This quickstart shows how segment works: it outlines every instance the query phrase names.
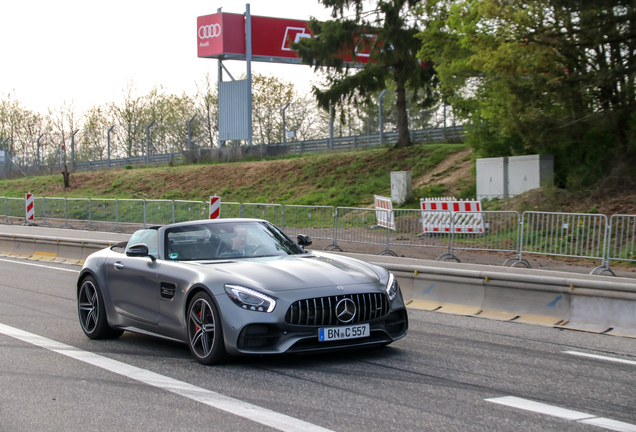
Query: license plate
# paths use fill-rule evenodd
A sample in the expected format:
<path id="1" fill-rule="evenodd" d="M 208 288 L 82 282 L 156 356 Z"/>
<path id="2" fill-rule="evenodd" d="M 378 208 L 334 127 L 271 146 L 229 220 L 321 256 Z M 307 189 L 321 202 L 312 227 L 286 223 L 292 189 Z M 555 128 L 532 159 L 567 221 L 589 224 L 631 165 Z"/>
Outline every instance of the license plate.
<path id="1" fill-rule="evenodd" d="M 320 342 L 328 341 L 349 339 L 367 337 L 370 335 L 370 325 L 368 324 L 363 324 L 347 326 L 343 326 L 323 328 L 319 328 L 318 336 Z"/>

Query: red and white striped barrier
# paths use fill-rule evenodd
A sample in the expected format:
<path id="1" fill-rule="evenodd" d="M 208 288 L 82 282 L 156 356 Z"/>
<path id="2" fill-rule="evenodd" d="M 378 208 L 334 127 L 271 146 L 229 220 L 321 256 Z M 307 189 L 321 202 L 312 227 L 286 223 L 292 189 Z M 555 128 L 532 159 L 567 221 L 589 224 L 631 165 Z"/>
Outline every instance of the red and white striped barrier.
<path id="1" fill-rule="evenodd" d="M 475 200 L 457 201 L 452 198 L 441 198 L 439 199 L 420 199 L 422 214 L 423 232 L 450 232 L 452 223 L 452 218 L 454 218 L 454 231 L 458 233 L 484 233 L 484 224 L 481 212 L 481 201 Z"/>
<path id="2" fill-rule="evenodd" d="M 221 198 L 215 195 L 210 197 L 209 206 L 209 219 L 219 219 L 220 217 L 220 210 Z"/>
<path id="3" fill-rule="evenodd" d="M 25 218 L 26 222 L 30 222 L 29 221 L 33 222 L 34 220 L 34 198 L 32 193 L 26 193 L 25 196 Z"/>
<path id="4" fill-rule="evenodd" d="M 376 220 L 379 226 L 385 227 L 390 229 L 395 230 L 394 213 L 393 214 L 392 202 L 390 198 L 374 195 L 374 199 L 376 214 Z"/>

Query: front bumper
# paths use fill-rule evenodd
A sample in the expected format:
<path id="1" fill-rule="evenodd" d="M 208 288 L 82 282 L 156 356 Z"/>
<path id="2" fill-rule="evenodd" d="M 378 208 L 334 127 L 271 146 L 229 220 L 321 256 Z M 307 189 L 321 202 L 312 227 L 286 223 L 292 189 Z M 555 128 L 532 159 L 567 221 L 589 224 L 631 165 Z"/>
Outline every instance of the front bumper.
<path id="1" fill-rule="evenodd" d="M 245 325 L 239 332 L 235 345 L 228 351 L 234 354 L 271 354 L 294 353 L 326 351 L 351 348 L 387 345 L 405 336 L 408 331 L 408 317 L 407 312 L 404 308 L 392 311 L 386 316 L 369 322 L 370 332 L 369 337 L 324 342 L 320 342 L 318 338 L 318 331 L 321 326 L 301 326 L 284 323 L 253 323 Z"/>

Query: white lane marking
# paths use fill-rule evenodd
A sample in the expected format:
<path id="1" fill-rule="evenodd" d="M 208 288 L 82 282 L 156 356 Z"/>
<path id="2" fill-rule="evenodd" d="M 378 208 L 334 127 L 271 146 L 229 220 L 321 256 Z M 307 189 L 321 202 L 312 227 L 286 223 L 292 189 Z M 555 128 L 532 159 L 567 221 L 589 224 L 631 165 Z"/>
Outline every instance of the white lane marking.
<path id="1" fill-rule="evenodd" d="M 562 418 L 569 420 L 579 420 L 596 417 L 589 414 L 553 406 L 533 401 L 515 397 L 508 396 L 498 398 L 484 399 L 487 401 L 525 410 Z"/>
<path id="2" fill-rule="evenodd" d="M 79 273 L 79 271 L 78 270 L 74 270 L 62 268 L 43 265 L 39 264 L 23 262 L 19 261 L 8 260 L 4 259 L 0 259 L 0 261 L 5 262 L 13 263 L 17 264 L 34 266 L 63 271 Z"/>
<path id="3" fill-rule="evenodd" d="M 613 420 L 605 418 L 593 418 L 595 419 L 583 420 L 579 422 L 597 426 L 610 430 L 622 432 L 632 432 L 636 431 L 636 426 L 628 423 Z"/>
<path id="4" fill-rule="evenodd" d="M 328 432 L 331 430 L 295 418 L 205 389 L 134 366 L 89 352 L 34 334 L 5 325 L 0 323 L 0 333 L 101 368 L 160 389 L 171 392 L 218 409 L 282 431 L 303 431 Z"/>
<path id="5" fill-rule="evenodd" d="M 624 432 L 636 432 L 636 425 L 605 418 L 585 413 L 558 407 L 530 400 L 509 396 L 505 397 L 485 399 L 487 401 L 512 407 L 575 421 L 600 427 L 610 430 Z"/>
<path id="6" fill-rule="evenodd" d="M 563 353 L 579 356 L 592 358 L 602 360 L 633 365 L 636 365 L 636 361 L 632 361 L 623 359 L 616 358 L 603 356 L 592 354 L 573 351 L 563 351 Z"/>

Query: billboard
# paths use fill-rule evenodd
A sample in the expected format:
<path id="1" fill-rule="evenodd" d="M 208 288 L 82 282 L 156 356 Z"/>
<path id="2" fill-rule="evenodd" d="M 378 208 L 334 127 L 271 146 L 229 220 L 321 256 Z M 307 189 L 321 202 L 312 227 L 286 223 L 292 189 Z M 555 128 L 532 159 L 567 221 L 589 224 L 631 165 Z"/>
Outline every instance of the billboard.
<path id="1" fill-rule="evenodd" d="M 304 37 L 312 37 L 307 26 L 309 21 L 256 16 L 251 16 L 252 32 L 252 60 L 257 61 L 291 63 L 300 63 L 300 60 L 294 51 L 290 49 L 290 44 Z M 242 60 L 246 59 L 245 28 L 245 16 L 241 14 L 218 13 L 197 18 L 197 49 L 198 57 Z"/>

